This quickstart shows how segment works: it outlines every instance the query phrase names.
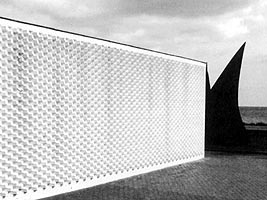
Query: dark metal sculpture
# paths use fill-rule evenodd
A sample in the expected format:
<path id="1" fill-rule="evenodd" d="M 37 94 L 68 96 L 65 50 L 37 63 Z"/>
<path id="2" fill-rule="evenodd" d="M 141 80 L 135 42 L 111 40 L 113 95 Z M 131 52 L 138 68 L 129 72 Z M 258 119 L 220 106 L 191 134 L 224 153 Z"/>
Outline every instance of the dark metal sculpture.
<path id="1" fill-rule="evenodd" d="M 245 128 L 240 115 L 238 104 L 238 93 L 239 79 L 242 60 L 245 44 L 245 42 L 231 60 L 226 67 L 212 88 L 210 89 L 209 77 L 207 71 L 206 94 L 206 132 L 205 139 L 206 147 L 217 145 L 222 146 L 235 146 L 246 145 L 248 139 Z"/>

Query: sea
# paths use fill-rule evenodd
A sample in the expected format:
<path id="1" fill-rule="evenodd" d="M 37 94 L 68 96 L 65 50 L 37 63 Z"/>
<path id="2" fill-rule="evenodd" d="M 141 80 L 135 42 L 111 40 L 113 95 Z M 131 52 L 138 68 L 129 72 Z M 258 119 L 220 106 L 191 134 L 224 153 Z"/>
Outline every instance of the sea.
<path id="1" fill-rule="evenodd" d="M 267 125 L 267 107 L 254 107 L 244 106 L 240 106 L 239 108 L 242 119 L 245 124 L 258 125 Z"/>

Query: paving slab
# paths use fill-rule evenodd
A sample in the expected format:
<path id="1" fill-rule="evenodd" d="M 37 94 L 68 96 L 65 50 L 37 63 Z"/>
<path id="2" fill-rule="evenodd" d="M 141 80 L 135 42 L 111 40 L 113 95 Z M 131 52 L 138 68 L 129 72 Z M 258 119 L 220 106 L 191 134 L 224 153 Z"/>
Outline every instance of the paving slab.
<path id="1" fill-rule="evenodd" d="M 44 200 L 96 200 L 100 199 L 107 200 L 171 200 L 177 199 L 186 200 L 252 200 L 267 200 L 267 155 L 255 154 L 245 154 L 214 152 L 206 152 L 206 157 L 201 160 L 180 165 L 149 173 L 140 175 L 117 181 L 85 189 L 48 198 Z"/>

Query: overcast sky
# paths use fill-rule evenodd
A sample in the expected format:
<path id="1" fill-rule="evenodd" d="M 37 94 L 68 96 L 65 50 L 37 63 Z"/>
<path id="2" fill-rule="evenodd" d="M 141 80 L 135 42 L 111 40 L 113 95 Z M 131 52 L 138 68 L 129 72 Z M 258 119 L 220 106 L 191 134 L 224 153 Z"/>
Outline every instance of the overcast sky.
<path id="1" fill-rule="evenodd" d="M 245 51 L 241 73 L 239 96 L 239 105 L 267 106 L 267 0 L 0 0 L 0 6 L 1 16 L 75 32 L 138 46 L 197 59 L 208 62 L 208 66 L 211 82 L 213 84 L 229 61 L 242 44 L 246 41 L 247 45 Z"/>

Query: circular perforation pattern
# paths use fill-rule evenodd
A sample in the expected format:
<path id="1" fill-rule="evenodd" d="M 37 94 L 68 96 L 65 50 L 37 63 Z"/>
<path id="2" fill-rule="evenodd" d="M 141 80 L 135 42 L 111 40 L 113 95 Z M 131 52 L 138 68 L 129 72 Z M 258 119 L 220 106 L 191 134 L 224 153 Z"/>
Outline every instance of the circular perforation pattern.
<path id="1" fill-rule="evenodd" d="M 104 177 L 113 176 L 150 168 L 168 163 L 203 155 L 204 99 L 204 68 L 199 66 L 157 56 L 129 51 L 118 48 L 21 29 L 5 26 L 0 26 L 0 73 L 1 89 L 0 93 L 1 109 L 1 164 L 0 168 L 1 174 L 0 194 L 2 198 L 6 198 L 31 192 L 35 192 L 72 185 L 85 181 L 93 181 Z"/>

